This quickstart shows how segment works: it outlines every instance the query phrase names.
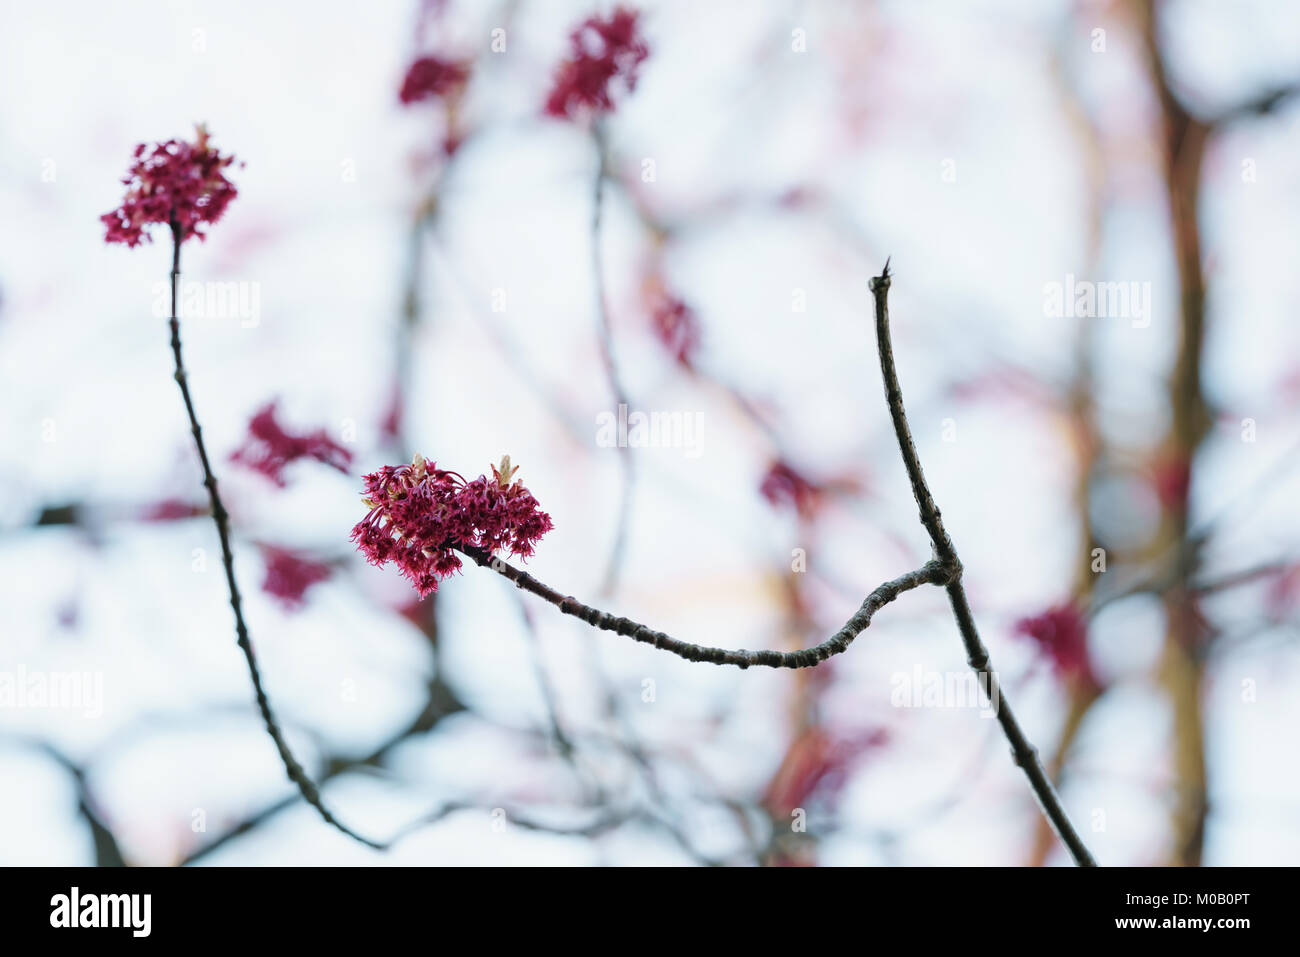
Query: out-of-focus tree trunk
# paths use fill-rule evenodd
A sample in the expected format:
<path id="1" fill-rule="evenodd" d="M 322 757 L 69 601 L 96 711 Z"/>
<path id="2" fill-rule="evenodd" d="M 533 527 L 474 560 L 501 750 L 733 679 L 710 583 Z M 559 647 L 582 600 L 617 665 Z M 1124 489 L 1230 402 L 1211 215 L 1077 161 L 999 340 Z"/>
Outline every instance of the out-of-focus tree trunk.
<path id="1" fill-rule="evenodd" d="M 1173 586 L 1165 592 L 1166 640 L 1159 678 L 1172 706 L 1174 805 L 1172 816 L 1172 863 L 1188 866 L 1201 864 L 1207 806 L 1207 791 L 1202 704 L 1202 665 L 1205 634 L 1193 604 L 1190 582 L 1195 560 L 1189 540 L 1189 495 L 1195 457 L 1211 425 L 1200 374 L 1205 335 L 1205 286 L 1198 216 L 1199 187 L 1210 125 L 1190 115 L 1172 90 L 1159 43 L 1160 5 L 1153 0 L 1143 0 L 1138 9 L 1145 52 L 1159 99 L 1163 119 L 1164 175 L 1179 283 L 1179 346 L 1169 385 L 1171 425 L 1156 466 L 1164 510 L 1161 534 L 1163 550 L 1174 564 Z"/>

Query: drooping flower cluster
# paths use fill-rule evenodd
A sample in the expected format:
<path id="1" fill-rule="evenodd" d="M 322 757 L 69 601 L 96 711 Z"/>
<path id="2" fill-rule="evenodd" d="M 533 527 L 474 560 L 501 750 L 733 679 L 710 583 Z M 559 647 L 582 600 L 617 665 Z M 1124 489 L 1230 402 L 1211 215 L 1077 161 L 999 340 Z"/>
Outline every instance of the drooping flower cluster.
<path id="1" fill-rule="evenodd" d="M 545 107 L 545 113 L 558 118 L 573 118 L 584 109 L 598 113 L 614 109 L 613 93 L 614 81 L 619 78 L 629 93 L 635 88 L 639 66 L 649 55 L 649 48 L 639 33 L 638 12 L 620 6 L 606 20 L 593 15 L 577 27 L 570 36 L 571 55 L 559 67 Z"/>
<path id="2" fill-rule="evenodd" d="M 221 153 L 210 145 L 208 131 L 200 124 L 193 143 L 173 139 L 152 145 L 140 144 L 135 149 L 133 162 L 122 182 L 128 189 L 120 207 L 100 217 L 106 228 L 105 242 L 120 243 L 133 247 L 152 239 L 145 229 L 154 224 L 169 225 L 173 220 L 179 225 L 182 241 L 194 236 L 205 239 L 201 226 L 217 222 L 238 192 L 225 173 L 235 157 Z"/>
<path id="3" fill-rule="evenodd" d="M 469 69 L 467 64 L 434 56 L 425 56 L 417 59 L 410 65 L 399 92 L 400 101 L 406 106 L 428 99 L 451 99 L 464 88 L 469 76 Z"/>
<path id="4" fill-rule="evenodd" d="M 352 462 L 352 452 L 330 438 L 324 428 L 298 435 L 290 433 L 276 419 L 277 401 L 272 401 L 256 413 L 250 421 L 247 438 L 242 446 L 230 455 L 230 460 L 260 473 L 282 487 L 286 484 L 283 474 L 285 468 L 294 461 L 305 458 L 314 459 L 345 473 Z"/>
<path id="5" fill-rule="evenodd" d="M 275 598 L 288 610 L 299 610 L 305 603 L 305 592 L 312 586 L 329 579 L 332 573 L 329 565 L 308 559 L 288 550 L 269 545 L 261 547 L 266 566 L 265 578 L 262 585 L 263 591 Z"/>
<path id="6" fill-rule="evenodd" d="M 351 538 L 372 564 L 381 566 L 393 561 L 422 598 L 437 590 L 439 582 L 462 568 L 456 547 L 475 547 L 490 553 L 507 548 L 513 556 L 530 557 L 540 539 L 554 524 L 525 486 L 512 479 L 515 471 L 506 455 L 498 467 L 492 467 L 492 479 L 482 475 L 468 483 L 458 473 L 442 470 L 417 454 L 410 465 L 386 466 L 366 476 L 363 502 L 369 509 L 368 515 L 353 528 Z"/>
<path id="7" fill-rule="evenodd" d="M 1082 612 L 1075 602 L 1070 601 L 1050 607 L 1039 615 L 1023 618 L 1015 623 L 1014 633 L 1032 638 L 1052 663 L 1054 670 L 1063 678 L 1083 681 L 1093 685 L 1097 683 L 1088 655 L 1087 624 Z"/>

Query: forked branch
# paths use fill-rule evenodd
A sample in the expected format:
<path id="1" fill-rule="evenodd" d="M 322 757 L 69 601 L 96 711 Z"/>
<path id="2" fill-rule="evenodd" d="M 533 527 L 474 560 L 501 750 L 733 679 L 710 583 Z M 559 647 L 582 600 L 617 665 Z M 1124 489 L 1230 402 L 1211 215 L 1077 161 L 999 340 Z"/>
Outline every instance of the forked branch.
<path id="1" fill-rule="evenodd" d="M 996 678 L 987 649 L 980 639 L 961 579 L 961 565 L 925 479 L 909 426 L 895 365 L 889 326 L 887 298 L 891 279 L 888 260 L 881 275 L 872 279 L 871 288 L 874 300 L 878 348 L 887 404 L 914 496 L 920 510 L 920 521 L 928 532 L 938 561 L 955 571 L 945 586 L 966 651 L 969 664 L 982 679 L 981 686 L 987 689 L 996 686 Z M 1014 759 L 1024 772 L 1046 817 L 1079 866 L 1096 866 L 1096 862 L 1078 834 L 1064 809 L 1038 754 L 1019 725 L 1004 694 L 997 709 L 997 718 L 1011 746 Z"/>
<path id="2" fill-rule="evenodd" d="M 583 603 L 548 586 L 531 575 L 476 547 L 461 544 L 453 546 L 483 567 L 492 569 L 519 587 L 592 626 L 665 650 L 688 660 L 723 665 L 796 668 L 812 667 L 845 650 L 869 624 L 875 612 L 905 592 L 928 583 L 945 587 L 970 665 L 981 679 L 981 687 L 1001 697 L 996 713 L 1017 764 L 1023 769 L 1044 814 L 1078 865 L 1094 867 L 1096 863 L 1069 819 L 1035 749 L 1025 735 L 999 688 L 987 649 L 980 639 L 961 579 L 962 566 L 925 479 L 906 416 L 889 334 L 887 296 L 891 281 L 888 261 L 881 275 L 872 279 L 879 355 L 888 408 L 922 523 L 931 540 L 935 557 L 924 566 L 880 585 L 866 597 L 858 611 L 833 635 L 814 647 L 795 651 L 727 649 L 685 642 L 625 617 L 616 616 Z"/>

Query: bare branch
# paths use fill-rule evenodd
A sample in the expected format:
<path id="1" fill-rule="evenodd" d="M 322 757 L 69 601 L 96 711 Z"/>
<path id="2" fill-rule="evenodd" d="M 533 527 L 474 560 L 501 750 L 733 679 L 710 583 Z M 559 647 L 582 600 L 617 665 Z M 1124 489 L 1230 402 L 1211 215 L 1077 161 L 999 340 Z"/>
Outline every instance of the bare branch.
<path id="1" fill-rule="evenodd" d="M 252 682 L 259 710 L 287 773 L 305 799 L 319 814 L 324 821 L 350 837 L 370 847 L 379 848 L 379 844 L 359 835 L 340 822 L 324 804 L 316 785 L 294 756 L 274 715 L 264 688 L 242 612 L 242 601 L 233 570 L 233 554 L 230 542 L 228 514 L 218 493 L 217 481 L 213 472 L 188 386 L 188 379 L 182 358 L 177 302 L 182 237 L 180 224 L 174 218 L 171 224 L 173 240 L 173 258 L 171 275 L 171 345 L 175 366 L 174 377 L 181 391 L 204 476 L 204 484 L 209 493 L 212 515 L 218 531 L 231 606 L 234 613 L 238 645 L 244 655 Z"/>
<path id="2" fill-rule="evenodd" d="M 473 546 L 456 546 L 460 551 L 481 566 L 495 571 L 516 585 L 556 606 L 562 613 L 574 616 L 596 628 L 616 633 L 670 652 L 688 660 L 723 665 L 734 665 L 743 669 L 753 666 L 796 669 L 814 666 L 837 654 L 844 652 L 852 642 L 869 624 L 875 612 L 904 592 L 926 584 L 943 584 L 950 572 L 936 561 L 881 585 L 868 595 L 857 612 L 832 636 L 812 648 L 794 651 L 728 649 L 698 645 L 676 639 L 625 617 L 618 617 L 585 604 L 550 587 L 529 574 Z"/>
<path id="3" fill-rule="evenodd" d="M 985 680 L 984 688 L 996 687 L 996 676 L 987 650 L 979 636 L 961 579 L 961 565 L 926 482 L 908 423 L 895 365 L 889 330 L 887 298 L 891 282 L 888 260 L 881 275 L 872 279 L 871 290 L 874 297 L 879 356 L 887 403 L 914 496 L 920 510 L 920 520 L 930 536 L 939 567 L 951 570 L 943 580 L 971 667 Z M 1095 861 L 1070 821 L 1036 751 L 1020 727 L 1007 700 L 1003 696 L 996 715 L 1012 748 L 1014 759 L 1024 772 L 1046 816 L 1076 862 L 1082 866 L 1096 866 Z"/>
<path id="4" fill-rule="evenodd" d="M 591 227 L 592 266 L 598 325 L 598 344 L 609 387 L 616 407 L 631 405 L 614 355 L 612 327 L 607 301 L 604 270 L 601 253 L 604 185 L 608 172 L 607 141 L 602 123 L 598 120 L 593 124 L 592 135 L 597 158 Z M 631 448 L 622 447 L 618 450 L 622 468 L 622 479 L 618 517 L 611 549 L 600 593 L 603 597 L 613 593 L 625 557 L 636 477 Z"/>

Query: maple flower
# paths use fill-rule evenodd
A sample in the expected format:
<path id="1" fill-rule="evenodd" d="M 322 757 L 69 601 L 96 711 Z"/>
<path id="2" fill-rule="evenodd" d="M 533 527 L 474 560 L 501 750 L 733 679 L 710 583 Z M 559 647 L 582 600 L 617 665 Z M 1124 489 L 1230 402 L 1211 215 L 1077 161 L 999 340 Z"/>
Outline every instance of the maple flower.
<path id="1" fill-rule="evenodd" d="M 267 568 L 262 586 L 263 591 L 275 598 L 288 610 L 298 610 L 305 605 L 305 592 L 312 586 L 329 579 L 332 573 L 329 565 L 309 560 L 291 551 L 272 546 L 263 546 L 261 551 Z"/>
<path id="2" fill-rule="evenodd" d="M 1176 454 L 1169 454 L 1159 458 L 1155 463 L 1152 470 L 1152 484 L 1163 507 L 1170 510 L 1182 509 L 1186 508 L 1191 482 L 1191 468 L 1187 457 Z"/>
<path id="3" fill-rule="evenodd" d="M 699 321 L 693 310 L 681 300 L 671 295 L 664 295 L 655 302 L 651 313 L 652 326 L 656 335 L 678 363 L 688 369 L 692 367 L 693 357 L 700 343 L 701 335 Z"/>
<path id="4" fill-rule="evenodd" d="M 545 113 L 558 118 L 572 118 L 585 109 L 597 113 L 613 111 L 613 82 L 619 78 L 629 93 L 635 88 L 640 64 L 649 56 L 649 49 L 638 31 L 638 12 L 620 6 L 606 20 L 592 15 L 570 34 L 570 55 L 559 67 L 545 106 Z"/>
<path id="5" fill-rule="evenodd" d="M 482 475 L 468 482 L 457 473 L 441 469 L 417 454 L 410 465 L 386 466 L 364 477 L 365 490 L 362 502 L 371 510 L 352 530 L 351 539 L 373 565 L 381 566 L 393 561 L 422 598 L 437 590 L 439 582 L 462 568 L 455 547 L 475 547 L 490 553 L 505 549 L 517 557 L 530 557 L 540 539 L 554 524 L 527 488 L 515 479 L 508 455 L 493 469 L 491 478 Z"/>
<path id="6" fill-rule="evenodd" d="M 192 143 L 174 139 L 152 145 L 140 144 L 134 150 L 132 163 L 122 182 L 127 188 L 122 204 L 116 209 L 100 217 L 106 228 L 105 241 L 134 247 L 152 238 L 146 230 L 151 225 L 177 223 L 182 241 L 197 235 L 201 241 L 206 236 L 200 227 L 217 222 L 238 192 L 224 172 L 235 161 L 233 156 L 221 153 L 210 145 L 207 129 L 201 124 L 196 127 L 196 139 Z"/>
<path id="7" fill-rule="evenodd" d="M 469 76 L 468 64 L 432 56 L 425 56 L 417 59 L 410 66 L 401 86 L 399 97 L 402 104 L 410 105 L 423 100 L 452 98 L 464 88 Z"/>
<path id="8" fill-rule="evenodd" d="M 141 520 L 148 522 L 170 522 L 200 516 L 206 514 L 210 507 L 206 504 L 196 504 L 177 498 L 168 498 L 152 504 L 141 510 L 140 515 Z"/>
<path id="9" fill-rule="evenodd" d="M 783 460 L 778 460 L 771 465 L 761 482 L 759 491 L 768 502 L 774 506 L 786 505 L 793 506 L 800 516 L 809 517 L 815 512 L 824 492 L 823 488 L 816 484 Z"/>
<path id="10" fill-rule="evenodd" d="M 1055 671 L 1063 677 L 1081 679 L 1093 685 L 1097 684 L 1088 655 L 1087 638 L 1087 623 L 1077 604 L 1071 600 L 1049 608 L 1038 615 L 1024 618 L 1016 622 L 1013 632 L 1033 639 L 1050 660 Z"/>
<path id="11" fill-rule="evenodd" d="M 820 726 L 813 726 L 793 741 L 761 800 L 774 817 L 787 818 L 795 808 L 806 807 L 817 798 L 832 803 L 837 800 L 856 762 L 868 752 L 883 747 L 890 739 L 884 728 L 850 734 L 832 734 Z"/>
<path id="12" fill-rule="evenodd" d="M 230 455 L 230 460 L 261 473 L 281 487 L 287 485 L 282 473 L 289 464 L 303 458 L 311 458 L 346 473 L 352 461 L 352 452 L 331 439 L 324 429 L 298 435 L 288 432 L 276 419 L 277 401 L 272 401 L 257 412 L 250 421 L 246 440 L 242 446 Z"/>

